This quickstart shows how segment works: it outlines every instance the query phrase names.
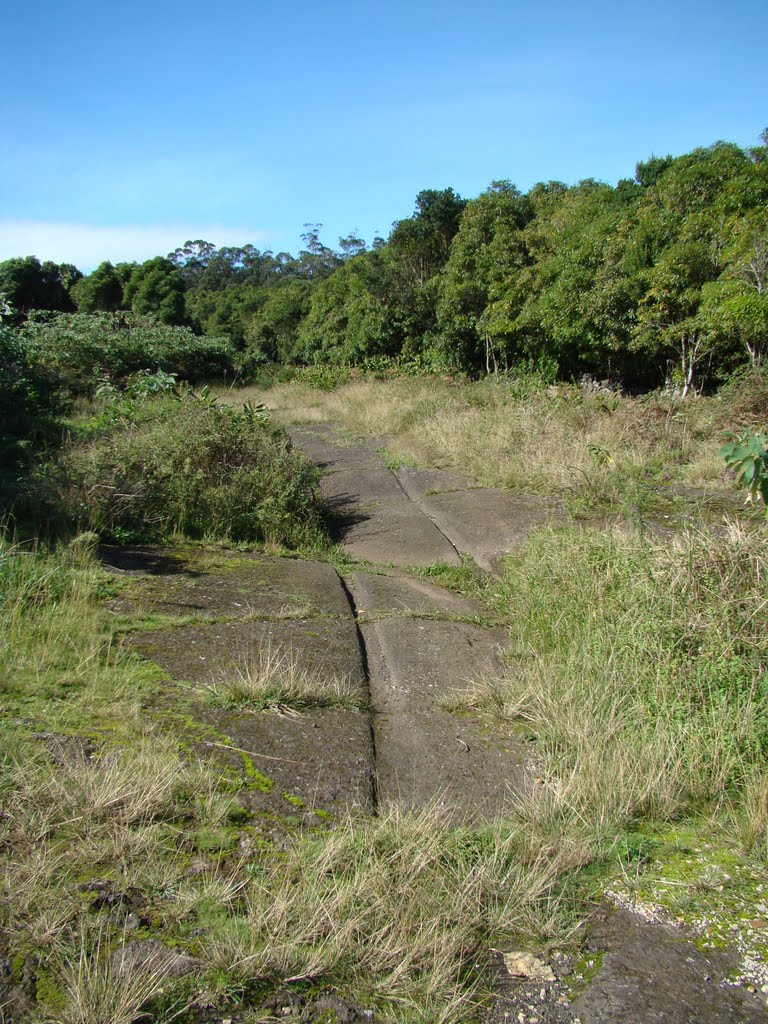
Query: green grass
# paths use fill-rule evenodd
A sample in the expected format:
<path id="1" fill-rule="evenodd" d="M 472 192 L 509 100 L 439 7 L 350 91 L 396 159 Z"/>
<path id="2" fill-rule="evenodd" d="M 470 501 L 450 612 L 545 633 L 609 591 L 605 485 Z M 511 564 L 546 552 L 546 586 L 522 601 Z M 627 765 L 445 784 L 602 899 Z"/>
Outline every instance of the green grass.
<path id="1" fill-rule="evenodd" d="M 267 710 L 281 712 L 298 712 L 311 708 L 337 708 L 362 711 L 367 707 L 365 699 L 348 678 L 329 676 L 320 669 L 310 670 L 303 666 L 293 650 L 267 646 L 259 649 L 251 660 L 244 665 L 236 665 L 208 687 L 211 700 L 215 704 L 257 712 Z"/>

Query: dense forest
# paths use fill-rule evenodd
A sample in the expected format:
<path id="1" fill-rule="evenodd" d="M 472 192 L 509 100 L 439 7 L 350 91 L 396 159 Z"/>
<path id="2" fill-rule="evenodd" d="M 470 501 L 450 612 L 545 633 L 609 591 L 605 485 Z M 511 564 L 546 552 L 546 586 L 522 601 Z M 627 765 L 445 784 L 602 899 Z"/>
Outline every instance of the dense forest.
<path id="1" fill-rule="evenodd" d="M 387 240 L 377 237 L 370 248 L 356 235 L 341 239 L 336 250 L 320 241 L 320 225 L 307 225 L 299 256 L 260 250 L 252 246 L 220 248 L 200 239 L 142 264 L 103 264 L 86 276 L 71 264 L 40 263 L 34 256 L 0 262 L 0 292 L 23 340 L 66 355 L 71 346 L 90 352 L 107 333 L 116 342 L 131 326 L 158 338 L 156 365 L 191 376 L 237 373 L 247 381 L 268 364 L 378 365 L 392 359 L 415 366 L 483 373 L 534 365 L 566 379 L 586 374 L 637 388 L 672 386 L 683 392 L 719 383 L 741 365 L 761 362 L 768 344 L 768 129 L 757 147 L 747 150 L 723 141 L 678 157 L 653 157 L 637 165 L 635 177 L 612 186 L 589 178 L 571 186 L 555 181 L 536 184 L 525 194 L 508 181 L 495 181 L 475 199 L 464 200 L 452 189 L 420 191 L 413 214 L 395 223 Z M 146 350 L 125 338 L 128 372 L 147 361 Z M 187 355 L 180 360 L 163 358 L 168 339 Z"/>

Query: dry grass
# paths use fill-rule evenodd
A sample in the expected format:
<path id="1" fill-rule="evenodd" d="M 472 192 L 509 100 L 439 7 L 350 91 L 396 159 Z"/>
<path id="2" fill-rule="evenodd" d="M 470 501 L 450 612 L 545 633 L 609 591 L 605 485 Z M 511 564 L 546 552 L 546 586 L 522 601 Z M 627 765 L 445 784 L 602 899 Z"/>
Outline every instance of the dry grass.
<path id="1" fill-rule="evenodd" d="M 331 707 L 361 710 L 365 706 L 361 694 L 349 678 L 330 675 L 320 667 L 307 668 L 293 649 L 264 645 L 244 665 L 238 664 L 208 688 L 215 702 L 257 711 L 270 710 L 282 712 L 299 711 L 312 707 Z"/>
<path id="2" fill-rule="evenodd" d="M 46 1016 L 46 1024 L 131 1024 L 144 1015 L 140 1012 L 145 1004 L 160 993 L 177 957 L 170 950 L 140 962 L 131 962 L 102 948 L 101 936 L 93 942 L 83 937 L 79 955 L 74 961 L 65 959 L 61 967 L 61 971 L 66 997 L 63 1008 Z"/>
<path id="3" fill-rule="evenodd" d="M 768 749 L 768 693 L 763 668 L 768 652 L 768 586 L 763 538 L 734 527 L 724 536 L 705 531 L 658 543 L 622 531 L 566 530 L 540 533 L 520 554 L 508 560 L 502 597 L 512 624 L 513 651 L 503 679 L 479 680 L 464 701 L 531 724 L 550 774 L 543 801 L 529 810 L 537 830 L 549 820 L 553 836 L 586 833 L 596 852 L 611 844 L 628 824 L 643 817 L 667 819 L 692 808 L 724 802 L 765 759 Z M 757 837 L 766 825 L 758 776 L 747 786 L 745 812 Z"/>
<path id="4" fill-rule="evenodd" d="M 388 438 L 391 449 L 407 463 L 465 471 L 483 484 L 559 496 L 573 491 L 586 494 L 587 499 L 621 500 L 623 490 L 640 481 L 729 489 L 723 465 L 717 454 L 730 425 L 725 404 L 716 399 L 694 398 L 684 401 L 663 395 L 632 398 L 584 391 L 567 385 L 522 394 L 503 382 L 456 383 L 437 379 L 400 379 L 392 380 L 357 380 L 326 393 L 296 382 L 265 391 L 247 390 L 231 394 L 231 401 L 251 400 L 265 402 L 283 422 L 296 424 L 334 422 L 358 436 Z"/>
<path id="5" fill-rule="evenodd" d="M 482 833 L 452 829 L 433 810 L 407 815 L 393 809 L 363 828 L 348 822 L 329 834 L 290 847 L 283 863 L 273 864 L 245 890 L 246 914 L 221 932 L 210 948 L 215 966 L 240 980 L 344 977 L 390 1006 L 381 1019 L 440 1022 L 466 1021 L 481 975 L 470 967 L 487 964 L 489 953 L 486 937 L 547 932 L 555 913 L 550 897 L 558 869 L 542 857 L 528 862 L 518 855 L 515 831 L 490 828 Z"/>
<path id="6" fill-rule="evenodd" d="M 748 778 L 745 785 L 738 823 L 740 839 L 747 850 L 754 851 L 764 860 L 768 860 L 768 774 L 764 771 L 755 771 Z"/>

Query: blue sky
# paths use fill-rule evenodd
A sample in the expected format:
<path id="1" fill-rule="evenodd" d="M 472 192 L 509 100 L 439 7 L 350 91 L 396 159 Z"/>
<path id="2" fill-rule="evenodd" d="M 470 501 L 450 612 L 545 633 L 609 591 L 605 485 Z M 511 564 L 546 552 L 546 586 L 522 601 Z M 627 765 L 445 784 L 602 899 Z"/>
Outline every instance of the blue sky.
<path id="1" fill-rule="evenodd" d="M 104 259 L 146 259 L 193 238 L 296 252 L 305 222 L 322 223 L 326 245 L 355 229 L 369 241 L 410 212 L 420 189 L 452 187 L 465 197 L 475 196 L 494 179 L 509 178 L 524 190 L 539 180 L 593 177 L 610 182 L 633 175 L 636 161 L 725 139 L 751 146 L 768 123 L 768 3 L 749 0 L 721 3 L 651 0 L 643 5 L 508 2 L 433 0 L 278 4 L 261 0 L 133 0 L 129 3 L 82 0 L 6 0 L 0 73 L 0 258 L 32 254 L 91 268 Z"/>

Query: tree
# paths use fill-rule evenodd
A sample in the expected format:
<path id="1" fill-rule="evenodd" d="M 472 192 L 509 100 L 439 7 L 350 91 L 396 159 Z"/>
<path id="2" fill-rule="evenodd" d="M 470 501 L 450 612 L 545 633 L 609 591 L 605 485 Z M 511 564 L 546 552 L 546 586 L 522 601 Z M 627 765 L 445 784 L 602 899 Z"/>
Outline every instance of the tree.
<path id="1" fill-rule="evenodd" d="M 145 262 L 134 270 L 124 288 L 124 299 L 129 309 L 136 313 L 153 315 L 166 324 L 181 325 L 185 323 L 184 283 L 180 274 L 171 261 L 163 257 L 157 257 Z"/>
<path id="2" fill-rule="evenodd" d="M 414 216 L 395 223 L 389 239 L 389 247 L 392 255 L 407 267 L 415 285 L 421 286 L 443 266 L 448 258 L 451 241 L 458 230 L 462 214 L 467 204 L 452 188 L 441 190 L 424 190 L 416 196 Z"/>
<path id="3" fill-rule="evenodd" d="M 319 233 L 323 226 L 323 224 L 304 224 L 305 232 L 300 236 L 306 248 L 300 252 L 296 268 L 299 275 L 311 280 L 322 279 L 329 276 L 342 262 L 341 257 L 331 249 L 320 242 Z"/>
<path id="4" fill-rule="evenodd" d="M 542 197 L 544 202 L 534 202 L 535 215 L 524 236 L 529 261 L 515 283 L 511 303 L 507 297 L 508 287 L 496 289 L 499 314 L 495 314 L 493 306 L 484 315 L 493 334 L 495 320 L 510 306 L 505 322 L 502 318 L 497 329 L 507 330 L 515 337 L 518 351 L 527 358 L 537 361 L 544 357 L 556 360 L 562 372 L 574 375 L 585 373 L 610 376 L 616 372 L 617 353 L 629 337 L 606 320 L 603 271 L 610 242 L 628 207 L 627 195 L 606 184 L 587 179 L 568 189 Z"/>
<path id="5" fill-rule="evenodd" d="M 287 362 L 294 358 L 300 324 L 309 311 L 311 287 L 306 280 L 289 280 L 281 284 L 262 291 L 263 300 L 258 310 L 246 325 L 244 333 L 246 361 L 253 366 L 267 362 Z"/>
<path id="6" fill-rule="evenodd" d="M 665 157 L 658 157 L 652 156 L 646 161 L 636 163 L 635 180 L 642 188 L 648 188 L 656 184 L 663 174 L 673 163 L 674 159 L 670 154 Z"/>
<path id="7" fill-rule="evenodd" d="M 217 252 L 216 245 L 207 241 L 199 239 L 197 240 L 189 240 L 168 255 L 168 259 L 179 272 L 187 288 L 193 288 L 203 272 Z"/>
<path id="8" fill-rule="evenodd" d="M 686 396 L 693 386 L 701 362 L 710 355 L 716 337 L 707 318 L 700 315 L 703 286 L 717 278 L 719 268 L 713 258 L 713 248 L 706 238 L 688 236 L 667 247 L 650 274 L 650 286 L 639 307 L 635 337 L 638 344 L 651 350 L 663 358 L 675 359 L 679 369 L 682 398 Z"/>
<path id="9" fill-rule="evenodd" d="M 366 251 L 366 242 L 358 236 L 356 232 L 352 232 L 349 236 L 339 238 L 339 245 L 343 259 L 349 259 L 355 256 L 360 255 Z"/>
<path id="10" fill-rule="evenodd" d="M 512 295 L 521 270 L 528 258 L 523 231 L 531 216 L 530 203 L 510 181 L 496 181 L 478 197 L 467 204 L 457 234 L 453 237 L 448 260 L 440 277 L 437 307 L 438 348 L 449 363 L 468 369 L 490 368 L 492 360 L 506 357 L 513 342 L 511 325 L 517 314 L 519 304 Z"/>
<path id="11" fill-rule="evenodd" d="M 768 354 L 768 213 L 763 209 L 758 209 L 730 224 L 728 234 L 731 240 L 724 250 L 726 266 L 719 279 L 705 288 L 702 305 L 702 315 L 711 330 L 723 340 L 731 340 L 746 352 L 753 367 L 761 364 Z"/>
<path id="12" fill-rule="evenodd" d="M 71 264 L 58 265 L 49 261 L 41 264 L 37 257 L 29 256 L 22 258 L 13 258 L 0 263 L 0 291 L 15 311 L 13 319 L 18 323 L 25 319 L 31 310 L 71 311 L 75 308 L 64 282 L 70 283 L 80 272 Z"/>
<path id="13" fill-rule="evenodd" d="M 106 261 L 101 263 L 94 272 L 78 281 L 73 287 L 72 296 L 79 312 L 115 311 L 122 307 L 123 299 L 123 283 L 111 262 Z"/>
<path id="14" fill-rule="evenodd" d="M 395 305 L 395 293 L 388 286 L 391 271 L 386 252 L 369 252 L 348 260 L 333 274 L 313 289 L 308 314 L 299 327 L 296 353 L 306 362 L 357 363 L 370 356 L 382 355 L 391 356 L 398 354 L 403 344 L 403 322 Z"/>

